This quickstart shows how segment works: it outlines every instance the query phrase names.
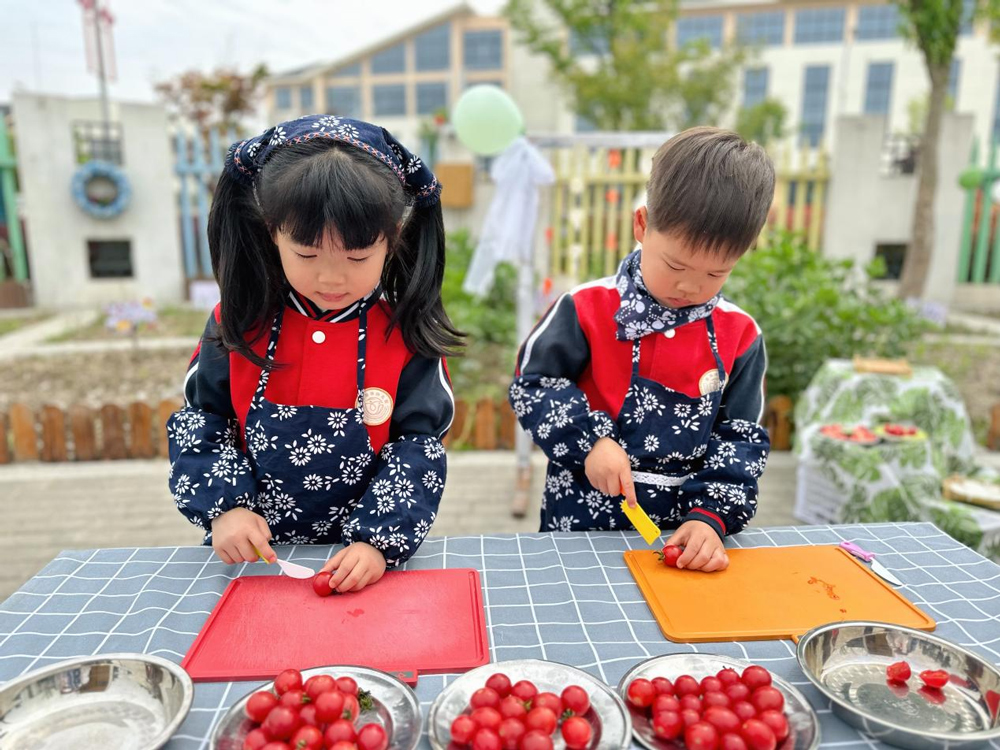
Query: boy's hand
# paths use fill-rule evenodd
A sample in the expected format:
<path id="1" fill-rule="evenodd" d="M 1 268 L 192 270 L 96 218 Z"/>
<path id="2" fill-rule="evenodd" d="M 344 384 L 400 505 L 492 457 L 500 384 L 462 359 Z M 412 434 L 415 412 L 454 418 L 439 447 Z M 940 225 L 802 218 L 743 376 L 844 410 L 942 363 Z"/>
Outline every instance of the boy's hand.
<path id="1" fill-rule="evenodd" d="M 322 567 L 320 572 L 326 571 L 333 572 L 330 582 L 330 587 L 340 593 L 358 591 L 378 581 L 384 575 L 386 568 L 386 560 L 380 551 L 365 542 L 355 542 L 342 549 Z"/>
<path id="2" fill-rule="evenodd" d="M 610 496 L 624 495 L 629 507 L 635 507 L 637 503 L 631 471 L 631 465 L 627 454 L 615 440 L 606 437 L 598 440 L 592 448 L 585 461 L 585 475 L 593 487 Z"/>
<path id="3" fill-rule="evenodd" d="M 274 562 L 277 558 L 269 544 L 271 534 L 268 526 L 263 517 L 245 508 L 235 507 L 211 521 L 212 537 L 212 546 L 216 554 L 227 564 L 236 564 L 242 562 L 256 562 L 259 558 L 255 547 L 267 561 Z"/>
<path id="4" fill-rule="evenodd" d="M 667 541 L 666 544 L 684 547 L 684 551 L 677 563 L 677 568 L 707 572 L 724 571 L 728 566 L 729 560 L 722 541 L 712 527 L 700 521 L 692 520 L 682 524 Z"/>

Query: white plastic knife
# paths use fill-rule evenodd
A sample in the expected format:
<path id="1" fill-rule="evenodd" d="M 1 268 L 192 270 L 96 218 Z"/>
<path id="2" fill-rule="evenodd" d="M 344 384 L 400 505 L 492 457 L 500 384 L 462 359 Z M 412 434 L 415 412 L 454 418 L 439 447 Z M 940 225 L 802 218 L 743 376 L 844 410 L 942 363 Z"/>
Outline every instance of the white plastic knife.
<path id="1" fill-rule="evenodd" d="M 855 557 L 869 564 L 874 573 L 886 581 L 895 586 L 903 586 L 903 583 L 883 565 L 875 559 L 875 554 L 867 551 L 850 541 L 842 541 L 839 546 L 846 551 Z"/>

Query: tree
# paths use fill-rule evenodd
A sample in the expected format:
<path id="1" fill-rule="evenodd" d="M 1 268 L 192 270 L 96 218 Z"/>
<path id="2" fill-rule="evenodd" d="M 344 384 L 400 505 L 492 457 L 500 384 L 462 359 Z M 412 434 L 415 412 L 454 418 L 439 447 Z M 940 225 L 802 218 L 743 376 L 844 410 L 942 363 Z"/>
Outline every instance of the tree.
<path id="1" fill-rule="evenodd" d="M 990 20 L 990 34 L 995 39 L 1000 25 L 1000 0 L 972 0 L 967 10 L 964 0 L 895 0 L 901 16 L 901 30 L 904 36 L 914 43 L 922 55 L 931 84 L 921 144 L 917 194 L 913 217 L 910 247 L 905 257 L 899 291 L 901 298 L 919 298 L 923 296 L 933 251 L 934 219 L 933 215 L 938 178 L 938 157 L 942 118 L 946 108 L 948 85 L 952 61 L 962 25 L 981 19 Z"/>
<path id="2" fill-rule="evenodd" d="M 237 126 L 242 118 L 252 114 L 259 101 L 263 81 L 269 75 L 265 64 L 261 64 L 248 74 L 243 74 L 231 69 L 218 69 L 208 74 L 198 71 L 187 71 L 168 81 L 158 83 L 154 88 L 175 116 L 180 116 L 194 123 L 203 131 L 217 126 L 225 129 Z"/>
<path id="3" fill-rule="evenodd" d="M 677 14 L 677 0 L 655 0 L 639 3 L 629 0 L 509 0 L 505 13 L 526 47 L 549 61 L 555 79 L 569 95 L 575 113 L 602 130 L 622 131 L 680 129 L 693 124 L 716 124 L 734 99 L 735 73 L 747 55 L 739 45 L 715 51 L 704 40 L 679 47 L 668 46 L 669 32 Z"/>
<path id="4" fill-rule="evenodd" d="M 745 139 L 756 142 L 763 146 L 767 146 L 770 142 L 782 140 L 786 133 L 785 122 L 787 114 L 785 106 L 778 99 L 768 98 L 750 107 L 742 107 L 738 112 L 735 130 Z"/>

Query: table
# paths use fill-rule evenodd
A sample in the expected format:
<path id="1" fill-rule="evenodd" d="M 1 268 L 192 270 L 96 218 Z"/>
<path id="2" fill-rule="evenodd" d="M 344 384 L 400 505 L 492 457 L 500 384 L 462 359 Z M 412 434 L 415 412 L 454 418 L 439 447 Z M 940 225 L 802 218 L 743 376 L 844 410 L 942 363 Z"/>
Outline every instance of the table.
<path id="1" fill-rule="evenodd" d="M 493 659 L 542 658 L 576 665 L 614 686 L 632 665 L 653 655 L 699 651 L 756 661 L 801 689 L 820 716 L 824 747 L 858 750 L 881 747 L 835 717 L 824 700 L 799 671 L 792 641 L 701 644 L 675 644 L 665 641 L 625 565 L 622 552 L 646 547 L 636 533 L 597 532 L 428 538 L 407 568 L 473 567 L 481 571 Z M 74 656 L 125 651 L 153 654 L 179 662 L 229 582 L 244 569 L 223 565 L 204 547 L 78 550 L 63 552 L 0 606 L 0 683 L 36 668 Z M 937 633 L 1000 663 L 1000 567 L 940 532 L 933 524 L 901 524 L 749 529 L 728 541 L 733 548 L 835 543 L 850 538 L 871 551 L 906 583 L 905 594 L 939 623 Z M 206 749 L 211 728 L 228 707 L 257 683 L 198 683 L 190 716 L 167 746 L 168 750 Z M 425 713 L 435 697 L 454 676 L 422 675 L 416 690 Z M 289 547 L 291 560 L 317 565 L 329 557 L 330 547 Z"/>

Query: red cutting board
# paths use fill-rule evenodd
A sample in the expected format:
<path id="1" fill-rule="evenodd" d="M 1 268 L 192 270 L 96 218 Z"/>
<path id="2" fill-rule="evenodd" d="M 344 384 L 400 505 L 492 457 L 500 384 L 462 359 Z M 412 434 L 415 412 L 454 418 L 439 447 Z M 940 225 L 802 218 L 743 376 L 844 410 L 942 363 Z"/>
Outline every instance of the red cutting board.
<path id="1" fill-rule="evenodd" d="M 326 665 L 349 665 L 374 667 L 415 683 L 417 673 L 462 672 L 489 662 L 489 648 L 479 575 L 471 569 L 388 572 L 379 582 L 359 592 L 319 598 L 313 591 L 310 580 L 299 580 L 279 575 L 244 576 L 231 582 L 181 663 L 194 681 L 270 680 L 286 668 L 306 669 Z"/>

